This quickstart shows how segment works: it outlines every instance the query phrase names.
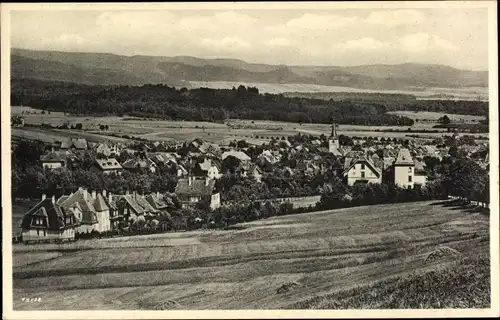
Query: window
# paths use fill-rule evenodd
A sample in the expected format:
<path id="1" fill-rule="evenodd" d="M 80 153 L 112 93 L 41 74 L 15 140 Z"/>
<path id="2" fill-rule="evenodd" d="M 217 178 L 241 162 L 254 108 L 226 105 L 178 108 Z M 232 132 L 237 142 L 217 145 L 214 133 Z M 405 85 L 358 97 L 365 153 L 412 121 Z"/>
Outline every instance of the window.
<path id="1" fill-rule="evenodd" d="M 361 172 L 361 177 L 364 178 L 365 178 L 365 172 Z"/>
<path id="2" fill-rule="evenodd" d="M 410 174 L 408 177 L 408 182 L 412 182 L 412 177 Z"/>
<path id="3" fill-rule="evenodd" d="M 409 167 L 408 170 L 409 173 L 412 173 L 412 167 Z"/>
<path id="4" fill-rule="evenodd" d="M 45 233 L 42 235 L 46 236 L 46 229 L 43 229 L 43 233 Z"/>
<path id="5" fill-rule="evenodd" d="M 41 230 L 37 229 L 37 236 L 41 235 L 40 234 L 39 231 Z"/>
<path id="6" fill-rule="evenodd" d="M 361 170 L 364 170 L 365 168 L 365 164 L 361 164 Z"/>

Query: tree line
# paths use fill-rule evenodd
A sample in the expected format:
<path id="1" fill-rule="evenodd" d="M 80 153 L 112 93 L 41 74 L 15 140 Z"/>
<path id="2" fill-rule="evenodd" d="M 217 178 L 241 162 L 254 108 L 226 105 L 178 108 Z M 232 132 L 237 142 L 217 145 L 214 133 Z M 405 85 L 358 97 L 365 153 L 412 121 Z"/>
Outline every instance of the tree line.
<path id="1" fill-rule="evenodd" d="M 301 123 L 330 123 L 333 116 L 339 124 L 372 125 L 410 126 L 415 122 L 408 117 L 386 114 L 387 108 L 382 102 L 352 101 L 339 101 L 293 97 L 286 97 L 280 94 L 260 94 L 257 88 L 240 86 L 232 89 L 215 89 L 201 88 L 189 90 L 185 88 L 178 89 L 164 85 L 124 86 L 95 86 L 29 79 L 12 79 L 11 104 L 28 106 L 39 109 L 82 115 L 104 116 L 109 115 L 147 117 L 152 117 L 170 120 L 211 121 L 223 121 L 230 118 L 282 121 Z"/>

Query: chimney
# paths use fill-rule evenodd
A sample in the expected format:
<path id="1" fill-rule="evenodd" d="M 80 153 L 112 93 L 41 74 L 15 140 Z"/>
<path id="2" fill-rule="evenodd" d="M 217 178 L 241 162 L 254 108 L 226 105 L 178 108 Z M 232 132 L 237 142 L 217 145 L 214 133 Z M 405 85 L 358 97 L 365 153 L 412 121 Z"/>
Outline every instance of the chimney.
<path id="1" fill-rule="evenodd" d="M 55 199 L 55 195 L 53 195 L 51 199 L 53 204 L 57 203 L 56 202 Z"/>
<path id="2" fill-rule="evenodd" d="M 106 198 L 107 194 L 107 192 L 108 191 L 104 190 L 102 192 L 103 197 Z"/>
<path id="3" fill-rule="evenodd" d="M 137 197 L 137 193 L 134 189 L 133 194 L 133 198 L 136 199 Z"/>
<path id="4" fill-rule="evenodd" d="M 96 200 L 97 194 L 96 196 L 96 192 L 94 189 L 91 193 L 92 199 L 95 200 Z"/>
<path id="5" fill-rule="evenodd" d="M 82 189 L 83 191 L 83 196 L 85 201 L 89 200 L 88 199 L 88 193 L 86 189 Z"/>
<path id="6" fill-rule="evenodd" d="M 112 194 L 110 191 L 108 194 L 108 202 L 111 203 L 112 199 Z"/>
<path id="7" fill-rule="evenodd" d="M 190 176 L 188 176 L 188 185 L 191 186 L 192 184 L 192 177 Z"/>
<path id="8" fill-rule="evenodd" d="M 125 195 L 129 195 L 129 190 L 127 189 L 125 193 Z"/>
<path id="9" fill-rule="evenodd" d="M 210 181 L 211 180 L 207 177 L 205 180 L 205 186 L 208 186 Z"/>
<path id="10" fill-rule="evenodd" d="M 158 190 L 156 193 L 156 197 L 159 198 L 160 197 L 160 193 Z"/>
<path id="11" fill-rule="evenodd" d="M 41 201 L 42 199 L 42 201 L 46 199 L 46 194 L 42 194 Z"/>

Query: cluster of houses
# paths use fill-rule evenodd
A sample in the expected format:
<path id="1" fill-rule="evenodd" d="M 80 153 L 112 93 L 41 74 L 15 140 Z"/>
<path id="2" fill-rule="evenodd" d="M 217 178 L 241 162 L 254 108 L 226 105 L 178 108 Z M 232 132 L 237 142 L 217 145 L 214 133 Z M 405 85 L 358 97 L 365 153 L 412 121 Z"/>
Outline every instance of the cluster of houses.
<path id="1" fill-rule="evenodd" d="M 50 199 L 43 195 L 40 201 L 25 214 L 22 223 L 22 239 L 24 243 L 51 241 L 73 241 L 77 233 L 82 234 L 89 234 L 93 232 L 104 233 L 126 227 L 133 227 L 139 230 L 147 224 L 152 225 L 155 229 L 166 230 L 167 226 L 167 221 L 171 218 L 169 213 L 175 206 L 171 197 L 158 193 L 140 195 L 135 192 L 116 195 L 103 191 L 99 193 L 95 191 L 90 192 L 80 187 L 76 192 L 57 198 L 53 195 Z M 197 196 L 196 192 L 186 193 L 185 197 L 190 196 Z M 192 189 L 188 186 L 185 191 L 188 192 Z M 211 193 L 210 186 L 205 187 Z"/>
<path id="2" fill-rule="evenodd" d="M 171 169 L 178 178 L 175 194 L 182 207 L 194 206 L 201 202 L 207 203 L 207 210 L 215 210 L 221 206 L 220 193 L 216 190 L 215 181 L 223 175 L 222 163 L 229 157 L 237 159 L 233 174 L 260 182 L 266 174 L 282 173 L 292 178 L 298 173 L 314 176 L 327 171 L 323 159 L 328 153 L 341 160 L 342 166 L 338 172 L 347 184 L 351 186 L 360 183 L 380 183 L 390 181 L 401 187 L 408 188 L 425 185 L 427 181 L 424 158 L 429 157 L 440 159 L 448 156 L 448 148 L 411 141 L 405 144 L 390 142 L 381 142 L 366 144 L 361 140 L 355 140 L 352 146 L 340 145 L 335 122 L 327 141 L 313 139 L 303 143 L 280 140 L 271 144 L 263 145 L 259 154 L 247 155 L 248 148 L 221 146 L 198 139 L 184 144 L 157 142 L 142 145 L 141 150 L 129 149 L 123 144 L 89 143 L 84 139 L 70 139 L 52 146 L 51 151 L 41 157 L 43 167 L 51 169 L 78 166 L 78 160 L 84 150 L 93 149 L 98 156 L 90 170 L 106 173 L 119 173 L 125 170 L 147 170 L 154 173 L 159 167 Z M 172 198 L 158 193 L 142 195 L 136 193 L 113 195 L 104 191 L 98 193 L 80 188 L 77 192 L 54 199 L 45 197 L 25 214 L 22 224 L 22 237 L 24 242 L 51 240 L 73 240 L 76 233 L 105 232 L 118 229 L 125 222 L 140 225 L 152 220 L 156 228 L 165 228 L 162 217 L 167 216 L 173 207 Z M 294 166 L 283 165 L 283 160 L 298 154 L 302 155 Z M 473 146 L 466 151 L 470 156 L 488 146 Z M 131 156 L 121 164 L 116 158 L 123 152 L 128 152 Z M 483 159 L 478 160 L 483 167 L 488 165 L 488 155 Z"/>

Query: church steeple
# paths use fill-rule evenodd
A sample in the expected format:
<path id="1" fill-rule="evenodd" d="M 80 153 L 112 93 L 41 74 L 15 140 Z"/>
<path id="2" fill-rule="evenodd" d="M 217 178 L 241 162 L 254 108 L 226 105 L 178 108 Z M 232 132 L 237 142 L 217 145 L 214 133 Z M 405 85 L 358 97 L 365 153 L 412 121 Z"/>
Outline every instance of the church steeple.
<path id="1" fill-rule="evenodd" d="M 332 120 L 331 133 L 330 138 L 336 138 L 337 136 L 336 129 L 336 125 L 335 120 L 333 117 Z"/>
<path id="2" fill-rule="evenodd" d="M 329 147 L 329 151 L 337 156 L 341 154 L 339 150 L 340 146 L 339 142 L 339 138 L 337 135 L 335 119 L 333 117 L 332 119 L 331 134 L 328 140 Z"/>

